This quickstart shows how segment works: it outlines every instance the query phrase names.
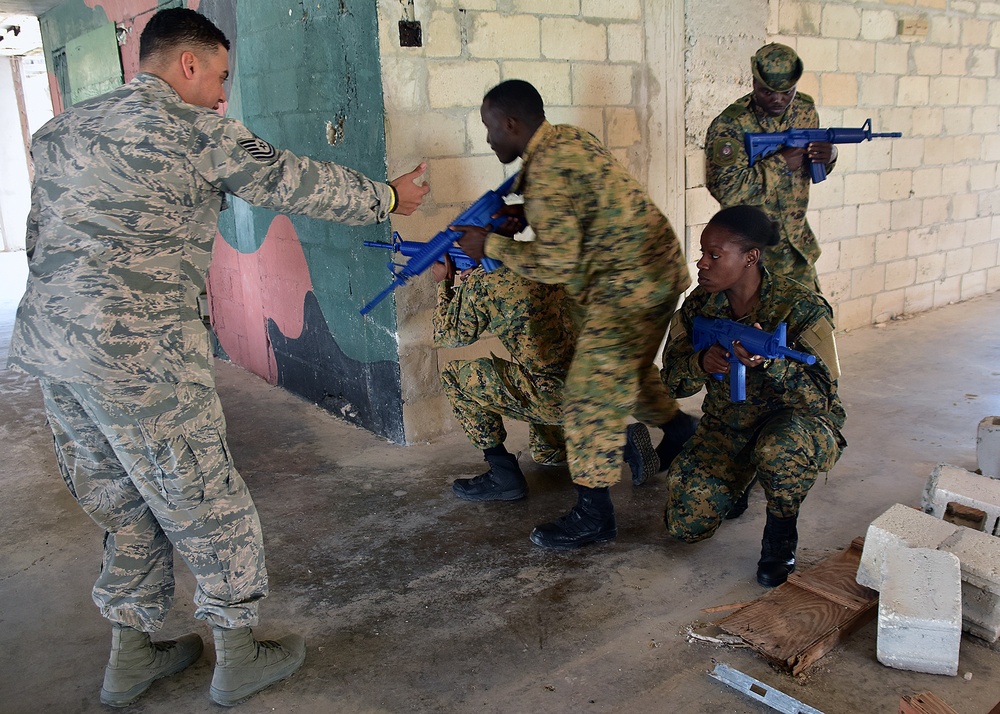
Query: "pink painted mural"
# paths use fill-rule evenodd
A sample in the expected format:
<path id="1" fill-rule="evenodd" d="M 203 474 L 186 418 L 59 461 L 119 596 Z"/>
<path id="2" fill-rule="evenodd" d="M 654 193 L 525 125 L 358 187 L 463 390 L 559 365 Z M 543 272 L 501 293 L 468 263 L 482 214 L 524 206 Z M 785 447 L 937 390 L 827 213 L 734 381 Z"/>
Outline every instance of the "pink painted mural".
<path id="1" fill-rule="evenodd" d="M 273 384 L 277 384 L 277 368 L 274 352 L 267 333 L 267 320 L 271 319 L 283 335 L 293 338 L 300 336 L 303 329 L 303 307 L 306 296 L 313 288 L 308 266 L 296 230 L 287 216 L 277 216 L 270 225 L 261 247 L 253 253 L 243 255 L 217 234 L 208 284 L 211 313 L 214 327 L 220 343 L 231 359 Z"/>

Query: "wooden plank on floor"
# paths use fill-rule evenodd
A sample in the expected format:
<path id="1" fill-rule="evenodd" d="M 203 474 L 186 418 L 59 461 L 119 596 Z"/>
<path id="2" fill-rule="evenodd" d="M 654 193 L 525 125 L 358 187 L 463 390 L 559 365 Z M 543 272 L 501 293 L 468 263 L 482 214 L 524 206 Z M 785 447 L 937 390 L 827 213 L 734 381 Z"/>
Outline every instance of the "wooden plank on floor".
<path id="1" fill-rule="evenodd" d="M 957 714 L 957 712 L 932 692 L 928 691 L 920 694 L 908 695 L 901 697 L 899 708 L 899 714 Z"/>
<path id="2" fill-rule="evenodd" d="M 721 629 L 739 637 L 781 669 L 796 675 L 827 653 L 848 635 L 874 618 L 877 612 L 878 593 L 858 584 L 855 579 L 863 545 L 863 538 L 856 538 L 848 548 L 800 574 L 739 610 L 727 616 L 717 623 Z"/>

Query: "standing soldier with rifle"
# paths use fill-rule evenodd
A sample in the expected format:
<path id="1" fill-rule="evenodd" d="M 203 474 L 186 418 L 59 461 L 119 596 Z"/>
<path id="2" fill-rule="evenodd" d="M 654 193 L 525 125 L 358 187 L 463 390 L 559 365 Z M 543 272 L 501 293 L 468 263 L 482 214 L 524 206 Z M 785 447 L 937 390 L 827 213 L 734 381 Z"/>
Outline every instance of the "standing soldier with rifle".
<path id="1" fill-rule="evenodd" d="M 781 242 L 767 251 L 766 265 L 773 273 L 789 277 L 818 292 L 820 287 L 814 265 L 820 254 L 818 242 L 806 219 L 811 178 L 808 166 L 810 162 L 821 163 L 828 171 L 835 167 L 837 148 L 830 142 L 814 142 L 803 148 L 787 147 L 750 165 L 750 160 L 744 148 L 744 134 L 749 133 L 769 133 L 819 127 L 819 118 L 812 98 L 795 90 L 803 71 L 803 63 L 792 48 L 773 42 L 758 50 L 751 60 L 753 91 L 737 100 L 712 121 L 706 139 L 707 169 L 707 187 L 723 208 L 739 205 L 756 205 L 780 225 Z"/>

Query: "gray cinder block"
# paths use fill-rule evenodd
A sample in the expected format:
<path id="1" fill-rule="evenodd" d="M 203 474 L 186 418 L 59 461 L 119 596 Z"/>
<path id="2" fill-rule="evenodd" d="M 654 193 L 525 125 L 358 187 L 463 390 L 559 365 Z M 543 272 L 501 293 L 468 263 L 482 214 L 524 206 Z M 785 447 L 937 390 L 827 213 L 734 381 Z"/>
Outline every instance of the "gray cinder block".
<path id="1" fill-rule="evenodd" d="M 882 588 L 879 600 L 877 643 L 877 658 L 883 664 L 895 668 L 927 673 L 957 675 L 962 626 L 961 575 L 959 557 L 945 551 L 926 548 L 907 548 L 897 547 L 885 551 L 882 566 Z"/>
<path id="2" fill-rule="evenodd" d="M 961 566 L 962 588 L 962 606 L 963 628 L 969 633 L 989 642 L 996 642 L 1000 637 L 1000 538 L 967 528 L 958 528 L 955 534 L 939 546 L 939 550 L 951 553 L 959 558 Z"/>
<path id="3" fill-rule="evenodd" d="M 883 556 L 889 549 L 902 547 L 935 549 L 955 533 L 959 527 L 902 504 L 895 504 L 873 522 L 868 529 L 856 578 L 859 584 L 880 591 Z"/>
<path id="4" fill-rule="evenodd" d="M 979 469 L 983 475 L 996 479 L 1000 478 L 1000 416 L 990 416 L 983 419 L 979 424 L 977 432 L 977 461 Z"/>
<path id="5" fill-rule="evenodd" d="M 992 535 L 1000 535 L 1000 479 L 993 479 L 947 464 L 938 464 L 931 473 L 923 495 L 922 506 L 926 512 L 938 518 L 944 517 L 948 502 L 955 502 L 985 511 L 987 515 L 985 531 Z"/>

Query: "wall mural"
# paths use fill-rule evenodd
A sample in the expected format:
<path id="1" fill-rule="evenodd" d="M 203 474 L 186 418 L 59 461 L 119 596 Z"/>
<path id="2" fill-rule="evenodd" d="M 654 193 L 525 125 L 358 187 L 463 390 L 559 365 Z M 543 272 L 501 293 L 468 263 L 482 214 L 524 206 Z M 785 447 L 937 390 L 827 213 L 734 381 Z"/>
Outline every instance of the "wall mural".
<path id="1" fill-rule="evenodd" d="M 395 312 L 389 299 L 365 320 L 357 310 L 386 284 L 385 256 L 361 247 L 364 240 L 387 240 L 390 226 L 352 227 L 272 212 L 229 197 L 230 208 L 221 217 L 208 287 L 213 326 L 226 357 L 270 382 L 300 394 L 344 418 L 401 444 L 404 440 Z M 138 70 L 138 38 L 155 9 L 184 5 L 210 17 L 231 40 L 231 83 L 225 114 L 240 119 L 264 139 L 296 153 L 347 165 L 377 179 L 385 180 L 385 138 L 375 5 L 365 0 L 324 0 L 314 3 L 237 0 L 69 0 L 40 18 L 47 54 L 95 27 L 111 22 L 128 31 L 120 48 L 124 81 L 130 80 Z M 327 124 L 337 126 L 335 145 L 327 141 Z"/>

